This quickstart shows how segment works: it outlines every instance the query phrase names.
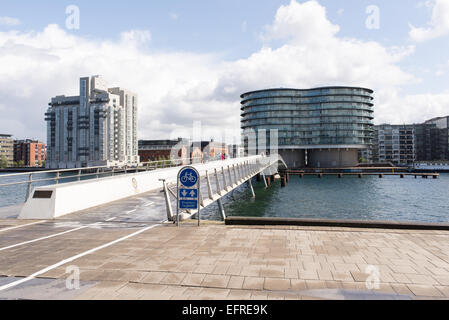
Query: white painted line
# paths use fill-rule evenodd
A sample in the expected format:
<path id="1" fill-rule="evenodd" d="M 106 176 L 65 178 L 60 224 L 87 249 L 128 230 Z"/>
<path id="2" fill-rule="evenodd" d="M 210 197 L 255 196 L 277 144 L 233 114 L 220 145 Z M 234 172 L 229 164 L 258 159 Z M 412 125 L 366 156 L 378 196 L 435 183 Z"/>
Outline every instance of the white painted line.
<path id="1" fill-rule="evenodd" d="M 88 226 L 82 226 L 84 227 L 80 227 L 63 232 L 51 235 L 28 241 L 20 243 L 6 247 L 0 248 L 0 252 L 6 250 L 32 243 L 48 239 L 52 238 L 69 233 L 83 229 L 90 227 Z"/>
<path id="2" fill-rule="evenodd" d="M 0 287 L 0 291 L 6 290 L 12 288 L 21 284 L 29 281 L 35 278 L 40 275 L 41 275 L 58 267 L 95 252 L 113 245 L 122 241 L 126 240 L 142 233 L 160 225 L 153 225 L 148 227 L 147 227 L 131 234 L 118 239 L 82 253 L 61 261 L 51 266 L 45 268 L 25 278 L 8 284 Z"/>
<path id="3" fill-rule="evenodd" d="M 131 210 L 125 213 L 125 214 L 129 214 L 137 211 L 137 209 L 132 209 L 134 210 Z"/>
<path id="4" fill-rule="evenodd" d="M 106 222 L 109 222 L 114 220 L 118 218 L 116 217 L 112 217 L 114 218 L 107 219 Z"/>
<path id="5" fill-rule="evenodd" d="M 47 221 L 45 220 L 42 221 L 34 222 L 33 223 L 25 224 L 9 228 L 3 229 L 0 230 L 0 234 L 2 232 L 4 232 L 20 228 L 33 225 L 43 223 Z"/>
<path id="6" fill-rule="evenodd" d="M 0 252 L 3 251 L 10 249 L 28 244 L 34 243 L 40 241 L 52 238 L 66 234 L 80 230 L 98 225 L 101 222 L 97 222 L 89 225 L 76 228 L 59 233 L 48 236 L 43 237 L 28 241 L 27 241 L 13 245 L 1 248 L 0 247 Z M 114 217 L 114 218 L 109 219 L 105 221 L 111 221 L 117 218 Z"/>
<path id="7" fill-rule="evenodd" d="M 145 204 L 144 207 L 147 207 L 154 204 L 154 202 L 149 202 Z"/>

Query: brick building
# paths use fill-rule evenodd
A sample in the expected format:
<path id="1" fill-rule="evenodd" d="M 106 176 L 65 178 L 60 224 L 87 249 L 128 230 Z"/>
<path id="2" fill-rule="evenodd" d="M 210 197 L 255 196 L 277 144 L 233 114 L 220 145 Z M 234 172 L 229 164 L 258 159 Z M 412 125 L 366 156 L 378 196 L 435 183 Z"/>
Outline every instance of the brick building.
<path id="1" fill-rule="evenodd" d="M 40 167 L 44 165 L 46 157 L 45 144 L 41 142 L 33 140 L 15 140 L 14 143 L 14 162 L 22 165 L 26 167 Z"/>

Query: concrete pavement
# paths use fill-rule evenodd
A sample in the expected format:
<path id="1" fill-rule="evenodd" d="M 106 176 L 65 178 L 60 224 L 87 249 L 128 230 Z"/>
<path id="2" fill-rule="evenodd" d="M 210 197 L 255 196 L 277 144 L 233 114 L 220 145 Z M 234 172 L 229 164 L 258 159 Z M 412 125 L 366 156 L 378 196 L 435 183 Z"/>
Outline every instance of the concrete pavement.
<path id="1" fill-rule="evenodd" d="M 425 231 L 338 228 L 334 227 L 264 227 L 226 226 L 220 223 L 206 223 L 200 228 L 188 223 L 179 229 L 172 225 L 158 225 L 146 231 L 151 222 L 103 221 L 95 223 L 88 221 L 50 221 L 1 232 L 5 228 L 30 222 L 11 220 L 0 220 L 0 249 L 23 242 L 43 238 L 60 233 L 64 234 L 0 252 L 0 298 L 85 299 L 232 299 L 236 300 L 247 299 L 449 299 L 449 231 Z M 1 290 L 2 284 L 11 283 L 70 258 L 111 243 L 108 246 L 56 267 L 16 287 Z M 66 279 L 73 274 L 65 272 L 71 265 L 80 269 L 80 290 L 65 289 Z M 118 242 L 113 241 L 132 235 Z M 87 227 L 73 231 L 81 226 Z"/>

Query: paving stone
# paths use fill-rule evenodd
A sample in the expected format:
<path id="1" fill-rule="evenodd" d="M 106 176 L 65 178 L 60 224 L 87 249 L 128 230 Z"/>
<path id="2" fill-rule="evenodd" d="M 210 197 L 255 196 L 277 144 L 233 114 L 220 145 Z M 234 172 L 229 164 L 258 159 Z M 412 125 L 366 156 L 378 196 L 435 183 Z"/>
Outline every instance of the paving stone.
<path id="1" fill-rule="evenodd" d="M 201 285 L 204 287 L 219 288 L 227 288 L 230 278 L 230 276 L 220 275 L 213 275 L 210 274 L 206 275 Z"/>
<path id="2" fill-rule="evenodd" d="M 289 290 L 290 288 L 290 280 L 286 279 L 272 278 L 265 278 L 264 284 L 264 288 L 265 290 L 276 291 L 282 291 Z"/>
<path id="3" fill-rule="evenodd" d="M 201 286 L 201 284 L 203 281 L 206 275 L 205 274 L 201 274 L 192 273 L 188 274 L 187 274 L 185 278 L 183 280 L 181 284 L 187 286 Z"/>
<path id="4" fill-rule="evenodd" d="M 417 296 L 430 297 L 444 297 L 443 293 L 434 287 L 433 286 L 419 285 L 408 285 L 409 290 L 415 295 Z"/>
<path id="5" fill-rule="evenodd" d="M 264 288 L 264 284 L 265 278 L 259 277 L 245 277 L 244 280 L 242 288 L 248 290 L 263 290 Z"/>

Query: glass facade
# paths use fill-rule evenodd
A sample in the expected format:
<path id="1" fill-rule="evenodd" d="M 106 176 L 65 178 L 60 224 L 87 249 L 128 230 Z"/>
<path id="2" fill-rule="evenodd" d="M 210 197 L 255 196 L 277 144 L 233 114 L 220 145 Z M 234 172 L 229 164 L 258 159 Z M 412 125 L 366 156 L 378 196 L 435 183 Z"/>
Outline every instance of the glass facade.
<path id="1" fill-rule="evenodd" d="M 279 138 L 279 149 L 284 146 L 304 148 L 325 146 L 327 148 L 334 146 L 338 148 L 339 146 L 359 148 L 367 147 L 371 144 L 373 131 L 373 91 L 369 89 L 350 87 L 328 87 L 312 89 L 270 89 L 246 93 L 241 96 L 241 125 L 244 136 L 250 131 L 277 129 Z"/>

